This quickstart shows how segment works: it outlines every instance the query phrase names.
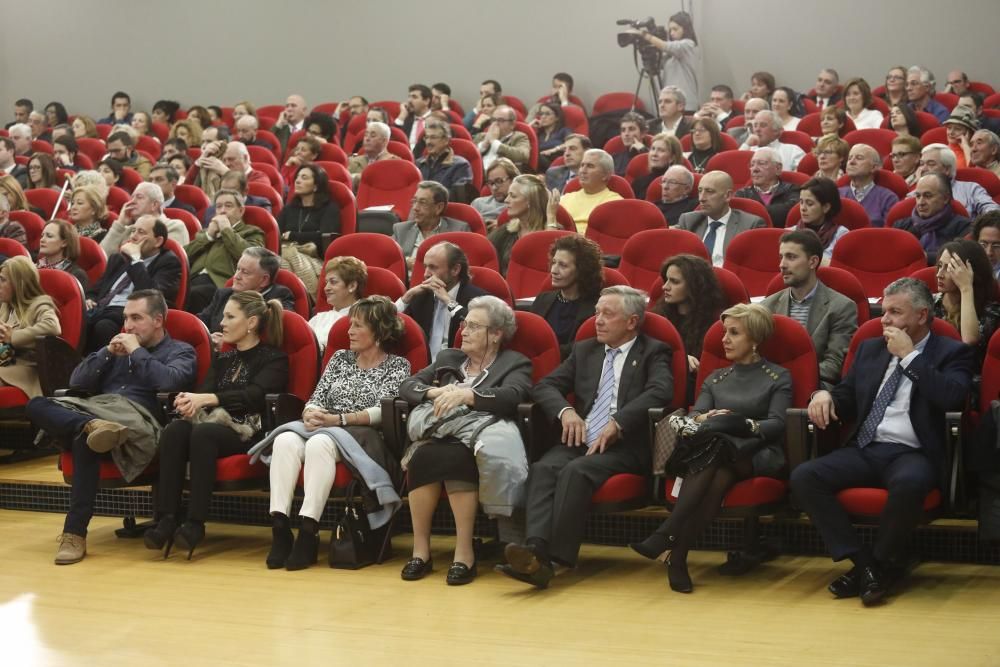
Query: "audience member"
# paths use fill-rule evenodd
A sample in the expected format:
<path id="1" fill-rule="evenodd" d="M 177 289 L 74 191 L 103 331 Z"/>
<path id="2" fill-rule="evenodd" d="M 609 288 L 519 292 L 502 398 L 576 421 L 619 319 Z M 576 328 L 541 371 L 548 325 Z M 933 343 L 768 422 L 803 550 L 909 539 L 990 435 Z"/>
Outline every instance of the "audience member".
<path id="1" fill-rule="evenodd" d="M 9 130 L 14 124 L 27 122 L 29 114 L 34 110 L 33 101 L 27 98 L 20 98 L 14 102 L 14 121 L 6 125 L 5 128 Z"/>
<path id="2" fill-rule="evenodd" d="M 533 175 L 522 175 L 514 178 L 509 190 L 506 201 L 509 218 L 506 224 L 498 227 L 489 234 L 489 239 L 496 249 L 499 262 L 500 273 L 506 276 L 512 250 L 516 241 L 528 234 L 545 229 L 562 229 L 556 219 L 558 204 L 554 203 L 555 197 L 550 197 L 541 178 Z"/>
<path id="3" fill-rule="evenodd" d="M 15 142 L 8 137 L 0 137 L 0 173 L 10 176 L 17 180 L 22 189 L 27 182 L 27 167 L 16 162 L 15 157 L 16 153 Z"/>
<path id="4" fill-rule="evenodd" d="M 516 113 L 510 106 L 502 105 L 493 110 L 492 121 L 486 130 L 474 136 L 474 141 L 478 146 L 483 158 L 483 164 L 484 170 L 489 168 L 498 157 L 505 157 L 509 159 L 523 172 L 527 169 L 531 155 L 531 146 L 529 137 L 524 133 L 515 129 Z"/>
<path id="5" fill-rule="evenodd" d="M 1000 211 L 994 211 L 980 215 L 976 218 L 972 235 L 973 240 L 977 241 L 986 253 L 989 261 L 993 268 L 993 275 L 1000 280 Z"/>
<path id="6" fill-rule="evenodd" d="M 413 581 L 425 577 L 433 568 L 430 548 L 431 522 L 444 488 L 456 523 L 457 538 L 453 561 L 447 572 L 447 585 L 470 584 L 477 575 L 477 560 L 473 542 L 476 515 L 480 502 L 487 515 L 498 519 L 501 541 L 510 542 L 523 539 L 523 532 L 514 525 L 514 516 L 523 513 L 529 464 L 517 424 L 518 405 L 527 400 L 532 381 L 530 360 L 522 354 L 505 348 L 517 329 L 513 310 L 495 296 L 480 296 L 469 302 L 467 319 L 463 320 L 461 349 L 443 349 L 432 364 L 401 384 L 399 395 L 413 407 L 406 423 L 412 444 L 403 457 L 409 490 L 408 501 L 414 532 L 412 556 L 401 571 L 402 580 Z"/>
<path id="7" fill-rule="evenodd" d="M 636 112 L 626 112 L 619 121 L 620 131 L 619 137 L 623 146 L 622 150 L 612 154 L 614 165 L 614 173 L 619 176 L 625 176 L 628 165 L 634 157 L 646 153 L 649 149 L 644 140 L 646 133 L 646 122 L 642 115 Z"/>
<path id="8" fill-rule="evenodd" d="M 363 298 L 368 277 L 366 264 L 353 256 L 337 256 L 328 261 L 325 266 L 324 295 L 331 309 L 316 313 L 309 321 L 309 325 L 315 333 L 321 352 L 325 349 L 330 331 L 337 320 L 348 314 L 349 310 L 359 299 Z"/>
<path id="9" fill-rule="evenodd" d="M 800 230 L 810 230 L 816 233 L 823 247 L 822 265 L 829 265 L 834 248 L 839 239 L 848 233 L 848 229 L 835 220 L 842 209 L 841 198 L 835 183 L 827 178 L 814 177 L 801 186 L 799 193 L 800 220 L 796 228 Z"/>
<path id="10" fill-rule="evenodd" d="M 559 343 L 561 358 L 565 360 L 571 352 L 577 331 L 586 320 L 594 315 L 596 304 L 604 284 L 600 247 L 595 242 L 580 235 L 571 235 L 555 239 L 549 251 L 549 265 L 551 289 L 538 293 L 531 305 L 532 312 L 544 318 L 553 330 Z"/>
<path id="11" fill-rule="evenodd" d="M 693 194 L 694 188 L 694 176 L 688 169 L 680 165 L 676 165 L 667 169 L 660 181 L 661 187 L 661 198 L 654 203 L 664 216 L 667 225 L 676 225 L 682 215 L 695 210 L 699 203 L 699 198 Z"/>
<path id="12" fill-rule="evenodd" d="M 933 316 L 931 295 L 922 281 L 904 277 L 887 286 L 883 300 L 883 335 L 861 342 L 846 379 L 831 390 L 814 393 L 809 405 L 809 418 L 822 430 L 834 421 L 857 421 L 847 446 L 797 466 L 792 472 L 791 485 L 795 497 L 819 531 L 835 562 L 849 558 L 855 566 L 828 587 L 836 598 L 859 597 L 865 606 L 878 604 L 893 587 L 907 562 L 906 546 L 912 532 L 920 520 L 926 495 L 950 474 L 945 468 L 945 411 L 962 409 L 971 385 L 975 353 L 969 346 L 929 332 Z M 837 499 L 837 493 L 846 487 L 886 487 L 890 499 L 883 510 L 873 549 L 862 545 L 848 515 Z"/>
<path id="13" fill-rule="evenodd" d="M 823 136 L 833 135 L 843 137 L 847 132 L 847 113 L 842 107 L 838 106 L 824 108 L 820 113 L 820 129 Z"/>
<path id="14" fill-rule="evenodd" d="M 724 171 L 711 171 L 702 177 L 698 186 L 699 203 L 701 210 L 685 213 L 679 217 L 676 227 L 697 234 L 704 242 L 714 266 L 721 266 L 727 248 L 735 235 L 749 229 L 768 226 L 762 218 L 736 209 L 731 209 L 729 203 L 733 195 L 733 179 Z"/>
<path id="15" fill-rule="evenodd" d="M 559 104 L 551 102 L 541 103 L 531 125 L 535 129 L 538 139 L 539 161 L 539 170 L 544 172 L 555 158 L 563 152 L 565 142 L 572 132 L 565 124 L 562 108 Z"/>
<path id="16" fill-rule="evenodd" d="M 963 168 L 971 166 L 971 140 L 974 133 L 979 130 L 979 125 L 974 116 L 974 112 L 963 106 L 956 106 L 944 123 L 946 129 L 948 146 L 956 156 L 956 168 Z"/>
<path id="17" fill-rule="evenodd" d="M 89 281 L 87 274 L 76 263 L 80 255 L 80 238 L 75 225 L 67 221 L 59 219 L 53 219 L 46 224 L 42 231 L 36 265 L 40 269 L 52 269 L 65 271 L 77 279 L 85 291 L 89 287 Z"/>
<path id="18" fill-rule="evenodd" d="M 963 237 L 970 231 L 971 221 L 966 217 L 957 213 L 951 206 L 953 196 L 952 185 L 948 177 L 942 173 L 932 172 L 920 178 L 913 193 L 916 201 L 912 216 L 895 221 L 894 227 L 908 231 L 920 240 L 922 246 L 928 256 L 928 264 L 934 264 L 939 250 L 944 244 L 954 239 Z"/>
<path id="19" fill-rule="evenodd" d="M 922 133 L 922 129 L 912 108 L 905 104 L 895 105 L 890 109 L 889 122 L 889 127 L 900 137 L 908 136 L 913 137 L 919 137 Z"/>
<path id="20" fill-rule="evenodd" d="M 296 171 L 291 199 L 278 215 L 277 222 L 281 238 L 281 255 L 297 276 L 302 279 L 308 294 L 315 294 L 318 276 L 322 268 L 322 260 L 329 242 L 341 233 L 340 204 L 332 198 L 327 174 L 322 168 L 314 164 L 304 164 Z"/>
<path id="21" fill-rule="evenodd" d="M 0 188 L 0 238 L 7 238 L 23 245 L 27 243 L 26 231 L 20 223 L 10 218 L 11 204 L 6 194 Z M 2 256 L 0 256 L 0 263 L 2 263 Z"/>
<path id="22" fill-rule="evenodd" d="M 862 78 L 853 78 L 844 86 L 844 103 L 847 115 L 852 121 L 856 129 L 879 129 L 884 119 L 883 113 L 874 107 L 872 91 L 867 81 Z"/>
<path id="23" fill-rule="evenodd" d="M 636 199 L 644 199 L 649 186 L 653 182 L 661 178 L 668 168 L 675 165 L 682 165 L 684 161 L 683 150 L 680 143 L 675 137 L 664 134 L 660 134 L 652 139 L 648 153 L 648 172 L 639 176 L 632 181 L 633 191 Z"/>
<path id="24" fill-rule="evenodd" d="M 197 146 L 203 144 L 203 130 L 199 123 L 191 118 L 176 121 L 171 127 L 168 136 L 169 139 L 180 139 L 190 146 Z"/>
<path id="25" fill-rule="evenodd" d="M 254 196 L 248 194 L 248 184 L 246 174 L 238 171 L 227 171 L 219 181 L 219 189 L 231 190 L 239 192 L 244 198 L 245 202 L 245 206 L 253 206 L 264 209 L 270 213 L 272 210 L 270 200 L 264 197 Z M 206 209 L 202 223 L 206 227 L 216 215 L 215 205 L 213 204 Z"/>
<path id="26" fill-rule="evenodd" d="M 845 175 L 844 169 L 852 146 L 835 134 L 827 134 L 819 138 L 813 152 L 817 162 L 818 168 L 813 176 L 827 178 L 835 182 Z"/>
<path id="27" fill-rule="evenodd" d="M 556 189 L 563 193 L 566 185 L 571 179 L 576 177 L 585 152 L 591 148 L 592 144 L 589 138 L 581 134 L 571 134 L 564 141 L 563 164 L 549 167 L 545 172 L 546 185 L 549 190 Z"/>
<path id="28" fill-rule="evenodd" d="M 43 395 L 35 353 L 36 342 L 39 337 L 61 335 L 59 314 L 51 297 L 41 287 L 38 270 L 28 257 L 19 256 L 6 259 L 0 266 L 0 355 L 5 359 L 0 368 L 0 386 L 15 387 L 31 398 Z"/>
<path id="29" fill-rule="evenodd" d="M 936 266 L 938 291 L 933 295 L 933 314 L 954 326 L 960 332 L 962 342 L 975 348 L 977 352 L 976 368 L 981 368 L 986 355 L 989 342 L 1000 324 L 1000 306 L 995 299 L 996 287 L 992 266 L 985 251 L 978 242 L 966 239 L 959 239 L 942 245 Z"/>
<path id="30" fill-rule="evenodd" d="M 768 296 L 762 303 L 770 312 L 793 318 L 807 330 L 811 336 L 819 364 L 819 375 L 822 388 L 829 389 L 839 383 L 844 359 L 851 340 L 859 324 L 856 304 L 850 299 L 829 287 L 819 280 L 817 271 L 824 257 L 824 248 L 819 236 L 810 229 L 797 229 L 783 234 L 779 248 L 779 268 L 783 283 L 788 288 Z"/>
<path id="31" fill-rule="evenodd" d="M 272 150 L 271 143 L 262 138 L 258 138 L 259 122 L 256 117 L 249 115 L 245 115 L 235 122 L 236 140 L 247 146 L 257 146 Z"/>
<path id="32" fill-rule="evenodd" d="M 18 123 L 10 127 L 8 131 L 9 138 L 13 141 L 15 154 L 17 156 L 29 157 L 33 154 L 32 143 L 32 134 L 30 126 L 24 123 Z"/>
<path id="33" fill-rule="evenodd" d="M 829 68 L 825 68 L 818 74 L 815 86 L 813 90 L 813 94 L 806 97 L 816 103 L 820 110 L 836 105 L 842 99 L 842 95 L 839 84 L 839 74 L 835 69 Z"/>
<path id="34" fill-rule="evenodd" d="M 920 174 L 918 170 L 921 157 L 922 145 L 919 139 L 913 136 L 900 136 L 893 140 L 890 157 L 894 173 L 903 178 L 909 187 L 914 187 Z"/>
<path id="35" fill-rule="evenodd" d="M 907 72 L 907 67 L 897 65 L 890 68 L 887 73 L 885 80 L 884 90 L 879 96 L 886 101 L 890 107 L 897 105 L 905 105 L 907 98 L 906 88 Z"/>
<path id="36" fill-rule="evenodd" d="M 860 203 L 867 214 L 872 226 L 882 227 L 890 209 L 899 201 L 899 197 L 891 190 L 875 183 L 876 172 L 882 167 L 882 158 L 874 148 L 865 144 L 855 144 L 850 151 L 847 162 L 847 174 L 850 179 L 850 183 L 837 189 L 840 196 Z"/>
<path id="37" fill-rule="evenodd" d="M 55 162 L 52 156 L 46 153 L 37 152 L 29 159 L 27 167 L 28 183 L 27 189 L 43 189 L 60 190 L 61 188 L 57 185 L 56 180 L 57 175 Z"/>
<path id="38" fill-rule="evenodd" d="M 481 215 L 489 231 L 495 229 L 497 217 L 507 208 L 507 199 L 513 179 L 520 175 L 516 166 L 506 158 L 498 158 L 485 174 L 485 184 L 491 193 L 487 196 L 482 196 L 473 200 L 471 204 Z"/>
<path id="39" fill-rule="evenodd" d="M 175 121 L 177 112 L 180 110 L 180 104 L 172 100 L 157 100 L 154 104 L 151 110 L 151 117 L 154 122 L 169 126 Z"/>
<path id="40" fill-rule="evenodd" d="M 957 180 L 957 166 L 954 152 L 943 144 L 933 143 L 923 147 L 920 158 L 920 176 L 936 173 L 946 177 L 950 182 L 953 197 L 963 205 L 971 217 L 977 217 L 983 213 L 995 210 L 1000 210 L 1000 205 L 993 200 L 982 186 L 973 181 L 965 181 Z M 915 196 L 912 190 L 907 196 Z"/>
<path id="41" fill-rule="evenodd" d="M 178 172 L 172 167 L 167 164 L 159 163 L 153 167 L 150 173 L 149 182 L 159 187 L 164 199 L 162 206 L 165 212 L 168 209 L 177 209 L 182 210 L 192 215 L 196 215 L 196 211 L 194 207 L 176 198 L 175 191 L 180 179 Z"/>
<path id="42" fill-rule="evenodd" d="M 304 122 L 309 110 L 303 97 L 297 94 L 287 96 L 284 109 L 270 130 L 278 139 L 281 146 L 281 153 L 285 153 L 290 137 L 295 131 L 305 129 Z"/>
<path id="43" fill-rule="evenodd" d="M 91 392 L 91 397 L 33 398 L 27 404 L 27 415 L 33 424 L 70 451 L 73 457 L 72 498 L 55 559 L 57 565 L 77 563 L 85 557 L 87 528 L 95 508 L 102 461 L 108 453 L 125 481 L 132 482 L 157 455 L 157 444 L 162 428 L 156 416 L 159 412 L 156 396 L 158 392 L 174 392 L 188 389 L 196 379 L 196 354 L 189 344 L 171 339 L 164 327 L 168 306 L 156 290 L 141 290 L 131 293 L 126 304 L 124 330 L 113 338 L 109 345 L 92 353 L 77 366 L 70 378 L 70 386 Z"/>
<path id="44" fill-rule="evenodd" d="M 927 68 L 920 66 L 912 66 L 907 70 L 906 81 L 906 94 L 909 105 L 914 111 L 922 111 L 934 115 L 941 124 L 949 117 L 949 110 L 934 99 L 935 91 L 935 81 L 934 76 Z"/>
<path id="45" fill-rule="evenodd" d="M 611 155 L 600 149 L 588 149 L 583 155 L 577 177 L 581 189 L 565 194 L 560 199 L 557 194 L 553 195 L 556 204 L 561 204 L 574 220 L 580 233 L 585 232 L 589 215 L 598 205 L 610 201 L 621 200 L 622 196 L 608 187 L 608 183 L 614 174 L 614 162 Z"/>
<path id="46" fill-rule="evenodd" d="M 693 593 L 693 584 L 687 568 L 687 555 L 722 505 L 726 494 L 736 482 L 753 476 L 784 477 L 787 469 L 784 450 L 785 415 L 792 402 L 792 378 L 788 370 L 761 357 L 757 348 L 773 334 L 775 325 L 771 313 L 759 304 L 738 304 L 722 312 L 723 335 L 722 340 L 725 355 L 731 366 L 716 370 L 704 379 L 697 401 L 686 417 L 671 417 L 670 427 L 678 431 L 694 430 L 719 434 L 714 437 L 698 439 L 684 455 L 672 457 L 669 467 L 685 480 L 668 520 L 644 541 L 628 545 L 634 550 L 649 559 L 665 559 L 670 589 L 680 593 Z M 733 575 L 745 573 L 747 557 L 731 557 L 718 571 L 722 574 Z"/>
<path id="47" fill-rule="evenodd" d="M 648 128 L 650 133 L 657 134 L 666 134 L 680 138 L 689 133 L 691 126 L 691 119 L 684 115 L 687 98 L 677 85 L 668 85 L 661 90 L 658 97 L 658 118 L 653 121 Z M 640 120 L 644 118 L 637 114 Z M 645 132 L 645 127 L 639 137 Z"/>
<path id="48" fill-rule="evenodd" d="M 426 148 L 425 154 L 416 160 L 416 165 L 421 172 L 422 180 L 437 182 L 449 190 L 451 198 L 460 201 L 471 201 L 467 191 L 471 189 L 472 169 L 468 160 L 456 154 L 450 145 L 452 134 L 449 124 L 444 122 L 431 120 L 426 123 L 423 138 Z"/>
<path id="49" fill-rule="evenodd" d="M 773 226 L 779 228 L 785 227 L 788 213 L 799 200 L 799 187 L 793 183 L 780 180 L 782 166 L 780 157 L 773 149 L 763 148 L 755 152 L 750 161 L 750 185 L 735 192 L 734 196 L 758 201 L 766 207 Z"/>
<path id="50" fill-rule="evenodd" d="M 391 135 L 391 131 L 388 125 L 378 120 L 367 124 L 363 137 L 363 151 L 350 157 L 347 168 L 352 175 L 355 189 L 360 181 L 361 174 L 368 165 L 376 161 L 400 159 L 386 149 Z"/>
<path id="51" fill-rule="evenodd" d="M 108 235 L 105 226 L 108 220 L 108 211 L 102 194 L 96 187 L 86 186 L 78 188 L 73 192 L 67 216 L 70 222 L 75 226 L 78 233 L 81 237 L 89 238 L 99 243 Z"/>
<path id="52" fill-rule="evenodd" d="M 751 76 L 751 82 L 748 91 L 743 94 L 742 99 L 746 101 L 757 98 L 768 101 L 776 88 L 776 81 L 775 77 L 772 73 L 765 71 L 756 71 Z"/>
<path id="53" fill-rule="evenodd" d="M 132 119 L 131 106 L 131 99 L 129 95 L 122 91 L 118 91 L 112 96 L 111 103 L 111 114 L 108 116 L 97 121 L 98 124 L 112 125 L 121 124 L 130 124 Z"/>
<path id="54" fill-rule="evenodd" d="M 733 105 L 734 94 L 732 88 L 724 84 L 719 84 L 712 87 L 708 101 L 693 115 L 697 118 L 709 118 L 713 120 L 722 128 L 732 119 L 741 114 L 736 111 Z"/>
<path id="55" fill-rule="evenodd" d="M 407 260 L 408 267 L 412 268 L 413 261 L 422 242 L 429 237 L 443 232 L 464 231 L 471 231 L 467 223 L 443 215 L 449 199 L 447 188 L 434 181 L 420 181 L 411 203 L 411 220 L 393 225 L 393 238 L 401 248 Z"/>
<path id="56" fill-rule="evenodd" d="M 425 84 L 412 84 L 408 89 L 407 101 L 400 106 L 399 114 L 394 122 L 407 135 L 411 149 L 415 148 L 418 140 L 425 130 L 425 125 L 432 112 L 431 105 L 432 92 Z"/>
<path id="57" fill-rule="evenodd" d="M 783 144 L 779 139 L 782 132 L 782 124 L 780 118 L 770 111 L 760 111 L 754 118 L 754 135 L 750 136 L 742 146 L 740 150 L 749 150 L 754 151 L 765 147 L 773 149 L 781 158 L 783 169 L 787 171 L 795 171 L 799 162 L 805 154 L 803 150 L 795 144 Z"/>
<path id="58" fill-rule="evenodd" d="M 559 422 L 562 428 L 560 442 L 552 445 L 530 468 L 526 504 L 526 542 L 509 544 L 505 549 L 507 564 L 496 566 L 499 572 L 543 590 L 553 577 L 553 564 L 575 567 L 593 493 L 609 478 L 618 473 L 647 474 L 651 466 L 648 430 L 648 409 L 667 405 L 671 401 L 673 384 L 667 346 L 640 331 L 645 311 L 645 295 L 632 287 L 605 287 L 596 306 L 596 337 L 576 343 L 568 359 L 532 388 L 532 398 L 548 422 Z M 569 393 L 576 394 L 575 406 L 567 400 Z"/>
<path id="59" fill-rule="evenodd" d="M 42 112 L 36 111 L 32 111 L 29 115 L 28 125 L 31 129 L 33 140 L 43 141 L 51 143 L 51 133 L 46 122 L 46 116 Z"/>
<path id="60" fill-rule="evenodd" d="M 1000 177 L 1000 137 L 991 130 L 977 130 L 971 137 L 969 156 L 969 166 L 987 169 Z"/>
<path id="61" fill-rule="evenodd" d="M 795 113 L 800 113 L 797 108 L 798 94 L 792 89 L 785 86 L 777 88 L 772 95 L 770 102 L 772 111 L 782 122 L 783 130 L 788 131 L 793 131 L 797 129 L 800 119 Z"/>
<path id="62" fill-rule="evenodd" d="M 146 215 L 155 216 L 163 222 L 167 229 L 168 237 L 184 247 L 191 241 L 187 227 L 182 221 L 168 218 L 163 212 L 163 193 L 159 186 L 153 183 L 141 183 L 136 186 L 130 199 L 122 208 L 116 221 L 112 223 L 100 244 L 106 255 L 110 256 L 118 251 L 120 246 L 130 232 L 129 227 L 140 217 Z"/>
<path id="63" fill-rule="evenodd" d="M 687 158 L 693 170 L 697 173 L 704 173 L 708 161 L 716 154 L 723 150 L 720 127 L 712 118 L 696 118 L 692 123 L 690 131 L 692 149 Z"/>
<path id="64" fill-rule="evenodd" d="M 128 167 L 137 171 L 143 179 L 147 179 L 152 166 L 150 160 L 140 154 L 134 149 L 135 142 L 129 134 L 123 131 L 114 131 L 107 139 L 108 156 L 121 162 L 124 167 Z"/>

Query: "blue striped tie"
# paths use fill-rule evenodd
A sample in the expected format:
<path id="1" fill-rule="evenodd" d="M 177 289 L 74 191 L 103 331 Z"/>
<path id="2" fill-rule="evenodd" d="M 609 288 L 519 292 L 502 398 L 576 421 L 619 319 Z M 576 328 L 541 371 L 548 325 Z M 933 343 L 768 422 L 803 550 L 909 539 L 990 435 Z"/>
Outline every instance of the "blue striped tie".
<path id="1" fill-rule="evenodd" d="M 896 367 L 885 382 L 877 396 L 869 413 L 858 432 L 857 439 L 858 448 L 864 448 L 873 441 L 877 428 L 883 419 L 887 408 L 892 402 L 902 378 L 903 372 L 901 364 L 897 363 Z"/>
<path id="2" fill-rule="evenodd" d="M 615 383 L 614 366 L 614 360 L 621 351 L 616 348 L 609 348 L 607 351 L 596 399 L 588 415 L 587 444 L 591 445 L 598 437 L 611 418 L 612 399 L 614 394 Z"/>
<path id="3" fill-rule="evenodd" d="M 710 220 L 709 230 L 704 239 L 704 242 L 710 256 L 713 255 L 716 242 L 718 228 L 723 224 L 717 220 Z"/>

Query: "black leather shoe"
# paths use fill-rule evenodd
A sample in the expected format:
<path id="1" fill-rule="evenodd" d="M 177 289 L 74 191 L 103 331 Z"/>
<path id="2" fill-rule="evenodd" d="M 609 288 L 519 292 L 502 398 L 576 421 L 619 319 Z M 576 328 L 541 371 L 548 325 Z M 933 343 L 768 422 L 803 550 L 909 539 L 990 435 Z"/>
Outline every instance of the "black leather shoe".
<path id="1" fill-rule="evenodd" d="M 401 572 L 401 578 L 406 581 L 415 581 L 423 578 L 433 571 L 433 559 L 424 560 L 416 557 L 410 559 L 404 566 Z"/>
<path id="2" fill-rule="evenodd" d="M 674 545 L 675 540 L 674 536 L 655 532 L 641 542 L 635 542 L 627 544 L 632 550 L 648 559 L 664 561 L 667 553 Z"/>
<path id="3" fill-rule="evenodd" d="M 867 607 L 876 605 L 880 603 L 888 592 L 888 589 L 880 571 L 877 567 L 870 566 L 863 568 L 860 572 L 859 582 L 860 588 L 860 596 L 863 604 Z"/>
<path id="4" fill-rule="evenodd" d="M 840 576 L 828 585 L 828 589 L 837 599 L 854 598 L 860 595 L 860 570 L 855 566 L 845 574 Z"/>
<path id="5" fill-rule="evenodd" d="M 285 563 L 286 570 L 292 571 L 303 570 L 317 563 L 318 559 L 319 543 L 319 536 L 302 526 L 292 547 L 291 552 Z"/>
<path id="6" fill-rule="evenodd" d="M 540 557 L 533 545 L 529 544 L 523 544 L 511 543 L 506 545 L 504 552 L 504 556 L 507 562 L 514 571 L 524 574 L 532 574 L 540 568 L 542 563 L 549 559 Z"/>
<path id="7" fill-rule="evenodd" d="M 538 568 L 535 572 L 528 574 L 517 571 L 511 564 L 499 564 L 494 567 L 495 571 L 527 584 L 534 586 L 539 589 L 543 589 L 547 588 L 554 574 L 552 566 L 547 563 L 540 563 Z"/>
<path id="8" fill-rule="evenodd" d="M 167 554 L 170 550 L 165 548 L 173 541 L 173 537 L 177 527 L 176 521 L 174 517 L 170 515 L 165 515 L 160 519 L 155 527 L 147 529 L 143 535 L 146 548 L 153 550 L 164 550 Z"/>
<path id="9" fill-rule="evenodd" d="M 667 567 L 668 580 L 670 588 L 676 592 L 683 593 L 693 593 L 693 583 L 688 572 L 686 562 L 680 562 L 676 563 L 672 562 L 668 558 Z"/>
<path id="10" fill-rule="evenodd" d="M 447 573 L 446 581 L 448 585 L 464 585 L 472 582 L 477 577 L 477 564 L 475 563 L 470 567 L 463 563 L 456 561 L 451 564 Z"/>

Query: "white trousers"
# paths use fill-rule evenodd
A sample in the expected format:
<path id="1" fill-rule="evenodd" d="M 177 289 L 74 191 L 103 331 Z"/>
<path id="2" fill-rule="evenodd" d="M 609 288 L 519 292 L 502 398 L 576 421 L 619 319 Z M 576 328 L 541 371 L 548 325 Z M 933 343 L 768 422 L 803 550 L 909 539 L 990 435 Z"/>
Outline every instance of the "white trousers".
<path id="1" fill-rule="evenodd" d="M 289 514 L 300 471 L 304 468 L 304 499 L 298 515 L 319 521 L 334 483 L 336 466 L 339 456 L 336 446 L 332 438 L 325 434 L 317 434 L 305 439 L 294 433 L 286 432 L 278 435 L 273 444 L 270 468 L 270 480 L 271 494 L 270 513 Z"/>

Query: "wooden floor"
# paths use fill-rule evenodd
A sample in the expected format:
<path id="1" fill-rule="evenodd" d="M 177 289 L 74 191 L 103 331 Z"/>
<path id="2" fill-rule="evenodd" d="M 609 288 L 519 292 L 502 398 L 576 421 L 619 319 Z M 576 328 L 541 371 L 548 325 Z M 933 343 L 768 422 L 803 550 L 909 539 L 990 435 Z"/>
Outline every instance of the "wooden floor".
<path id="1" fill-rule="evenodd" d="M 487 665 L 741 665 L 838 666 L 931 665 L 942 667 L 1000 664 L 1000 639 L 995 614 L 1000 605 L 1000 568 L 936 563 L 920 565 L 903 594 L 879 609 L 865 609 L 855 600 L 832 601 L 824 586 L 842 569 L 823 558 L 783 557 L 742 579 L 726 579 L 713 572 L 723 555 L 715 552 L 694 553 L 689 561 L 697 590 L 687 597 L 668 590 L 663 570 L 621 547 L 584 546 L 581 568 L 558 576 L 548 591 L 533 590 L 486 569 L 469 587 L 447 587 L 444 582 L 451 538 L 435 539 L 436 573 L 421 582 L 401 582 L 398 573 L 410 544 L 406 536 L 395 539 L 396 559 L 352 573 L 318 566 L 302 572 L 268 571 L 263 563 L 271 539 L 266 528 L 210 524 L 208 540 L 189 563 L 178 553 L 165 562 L 137 541 L 115 539 L 116 519 L 96 517 L 91 526 L 88 557 L 77 565 L 58 567 L 52 564 L 62 515 L 0 510 L 0 665 L 181 665 Z"/>

